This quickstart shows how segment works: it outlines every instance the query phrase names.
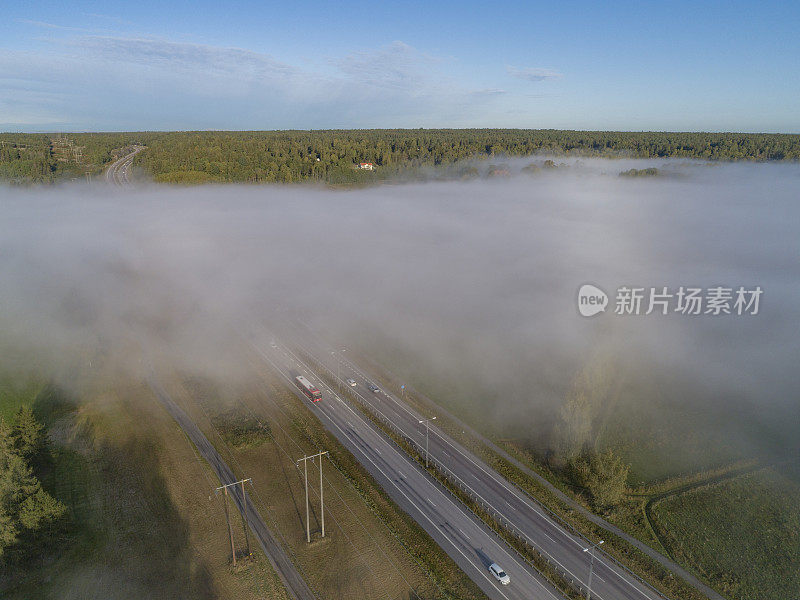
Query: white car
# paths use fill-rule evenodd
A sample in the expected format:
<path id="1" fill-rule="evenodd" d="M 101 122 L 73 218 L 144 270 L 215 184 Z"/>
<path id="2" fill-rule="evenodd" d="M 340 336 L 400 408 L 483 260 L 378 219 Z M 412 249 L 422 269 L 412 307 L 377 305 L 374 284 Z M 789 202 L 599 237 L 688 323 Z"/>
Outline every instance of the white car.
<path id="1" fill-rule="evenodd" d="M 350 378 L 346 380 L 347 384 L 352 387 L 356 387 L 357 386 L 357 382 L 354 379 Z"/>
<path id="2" fill-rule="evenodd" d="M 510 578 L 504 570 L 496 563 L 492 563 L 489 567 L 489 570 L 496 579 L 503 585 L 508 585 L 510 582 Z"/>

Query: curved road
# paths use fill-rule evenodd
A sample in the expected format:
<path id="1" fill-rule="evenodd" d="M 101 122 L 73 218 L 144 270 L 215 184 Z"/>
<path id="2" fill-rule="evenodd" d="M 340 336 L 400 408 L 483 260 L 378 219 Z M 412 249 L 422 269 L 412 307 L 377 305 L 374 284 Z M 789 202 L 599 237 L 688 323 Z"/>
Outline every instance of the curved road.
<path id="1" fill-rule="evenodd" d="M 133 151 L 118 159 L 111 164 L 106 170 L 105 177 L 108 183 L 120 186 L 130 184 L 130 172 L 133 160 L 136 154 L 145 149 L 145 146 L 134 146 Z"/>

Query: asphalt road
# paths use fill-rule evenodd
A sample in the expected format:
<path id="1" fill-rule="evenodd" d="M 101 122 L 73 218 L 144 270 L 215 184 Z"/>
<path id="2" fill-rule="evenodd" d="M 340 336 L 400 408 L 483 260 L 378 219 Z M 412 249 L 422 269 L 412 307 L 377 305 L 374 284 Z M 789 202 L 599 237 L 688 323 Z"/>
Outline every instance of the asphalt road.
<path id="1" fill-rule="evenodd" d="M 122 186 L 130 184 L 130 172 L 134 156 L 139 152 L 143 150 L 145 146 L 135 146 L 133 151 L 112 163 L 107 169 L 105 174 L 106 180 L 109 183 Z"/>
<path id="2" fill-rule="evenodd" d="M 246 520 L 261 547 L 289 593 L 297 600 L 317 600 L 297 569 L 272 535 L 250 500 L 248 494 L 242 492 L 240 486 L 231 486 L 229 493 L 240 513 L 246 510 Z M 210 442 L 185 412 L 175 403 L 158 383 L 151 378 L 148 382 L 153 392 L 198 450 L 201 455 L 212 467 L 223 484 L 233 483 L 238 480 Z"/>
<path id="3" fill-rule="evenodd" d="M 591 555 L 583 550 L 589 545 L 587 541 L 562 525 L 538 503 L 436 427 L 435 421 L 430 424 L 428 444 L 431 459 L 441 469 L 463 484 L 475 498 L 484 503 L 512 531 L 521 536 L 544 555 L 561 571 L 585 589 L 588 585 Z M 426 441 L 425 428 L 419 421 L 432 416 L 418 414 L 398 397 L 383 390 L 377 394 L 368 391 L 369 376 L 350 360 L 346 353 L 328 346 L 317 336 L 299 330 L 292 332 L 291 344 L 324 365 L 331 376 L 340 380 L 344 387 L 348 378 L 354 379 L 358 385 L 350 389 L 402 434 L 413 441 L 424 451 Z M 659 593 L 601 552 L 595 552 L 593 574 L 591 584 L 591 597 L 600 600 L 664 600 Z"/>
<path id="4" fill-rule="evenodd" d="M 281 374 L 320 421 L 356 458 L 370 473 L 394 501 L 415 520 L 489 597 L 495 600 L 555 600 L 563 597 L 520 557 L 433 478 L 426 473 L 380 431 L 332 390 L 297 356 L 287 347 L 276 345 L 256 348 L 267 363 Z M 294 377 L 301 373 L 317 385 L 323 395 L 322 401 L 311 403 L 293 384 Z M 503 567 L 510 577 L 510 583 L 504 586 L 497 582 L 488 571 L 488 567 L 493 561 Z"/>

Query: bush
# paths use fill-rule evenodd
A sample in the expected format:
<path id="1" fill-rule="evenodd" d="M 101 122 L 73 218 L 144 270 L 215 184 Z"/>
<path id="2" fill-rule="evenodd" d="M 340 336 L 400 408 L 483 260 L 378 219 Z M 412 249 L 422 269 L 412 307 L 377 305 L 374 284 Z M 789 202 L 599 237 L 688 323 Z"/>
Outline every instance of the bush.
<path id="1" fill-rule="evenodd" d="M 271 433 L 268 425 L 258 420 L 248 413 L 236 409 L 232 409 L 217 416 L 212 419 L 213 424 L 228 445 L 238 449 L 258 446 L 265 442 Z"/>
<path id="2" fill-rule="evenodd" d="M 567 468 L 569 475 L 576 485 L 583 487 L 590 493 L 592 503 L 596 509 L 603 510 L 613 507 L 621 501 L 626 490 L 626 481 L 630 467 L 610 449 L 603 452 L 599 452 L 592 450 L 586 450 L 570 461 Z"/>

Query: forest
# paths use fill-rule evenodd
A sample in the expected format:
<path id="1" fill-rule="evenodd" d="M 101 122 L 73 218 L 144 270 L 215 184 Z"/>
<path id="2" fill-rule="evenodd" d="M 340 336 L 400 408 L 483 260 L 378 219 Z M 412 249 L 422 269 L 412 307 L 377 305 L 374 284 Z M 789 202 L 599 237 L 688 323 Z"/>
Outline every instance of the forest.
<path id="1" fill-rule="evenodd" d="M 486 159 L 539 155 L 648 158 L 671 157 L 716 161 L 800 161 L 800 135 L 780 134 L 629 132 L 498 129 L 383 129 L 373 130 L 254 131 L 246 132 L 219 131 L 43 134 L 0 133 L 0 181 L 15 184 L 48 183 L 97 177 L 107 165 L 134 143 L 146 146 L 134 163 L 138 176 L 160 183 L 246 182 L 357 184 L 404 177 L 417 178 L 431 168 L 450 167 L 471 158 Z M 360 162 L 374 163 L 375 170 L 356 169 Z M 470 174 L 469 167 L 463 167 L 465 177 Z"/>

